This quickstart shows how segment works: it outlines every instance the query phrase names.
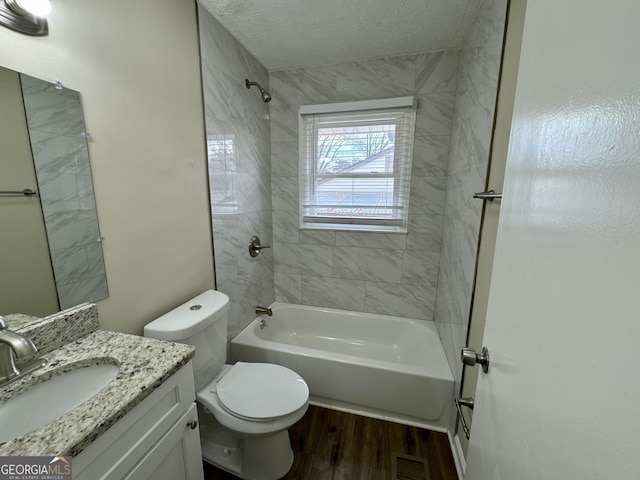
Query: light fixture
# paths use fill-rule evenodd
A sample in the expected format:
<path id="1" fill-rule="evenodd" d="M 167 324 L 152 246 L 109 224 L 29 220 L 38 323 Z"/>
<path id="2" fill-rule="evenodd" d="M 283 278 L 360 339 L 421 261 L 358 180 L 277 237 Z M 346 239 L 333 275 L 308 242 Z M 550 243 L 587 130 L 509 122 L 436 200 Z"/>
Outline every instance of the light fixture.
<path id="1" fill-rule="evenodd" d="M 14 10 L 18 13 L 36 16 L 36 17 L 43 18 L 49 14 L 51 10 L 51 5 L 49 0 L 10 0 L 6 2 L 10 8 Z"/>
<path id="2" fill-rule="evenodd" d="M 0 24 L 17 32 L 35 36 L 44 36 L 48 35 L 48 24 L 46 18 L 52 8 L 49 0 L 0 0 Z"/>

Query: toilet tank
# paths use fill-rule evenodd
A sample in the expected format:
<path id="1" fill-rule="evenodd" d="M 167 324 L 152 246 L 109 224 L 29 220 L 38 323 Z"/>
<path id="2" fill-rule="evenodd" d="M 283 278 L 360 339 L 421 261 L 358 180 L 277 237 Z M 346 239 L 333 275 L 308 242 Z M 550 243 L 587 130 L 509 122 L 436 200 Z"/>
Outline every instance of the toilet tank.
<path id="1" fill-rule="evenodd" d="M 151 322 L 144 327 L 144 336 L 157 339 L 193 345 L 197 350 L 193 362 L 196 392 L 213 379 L 225 364 L 227 353 L 227 318 L 229 307 L 229 297 L 223 293 L 213 290 L 208 290 Z"/>

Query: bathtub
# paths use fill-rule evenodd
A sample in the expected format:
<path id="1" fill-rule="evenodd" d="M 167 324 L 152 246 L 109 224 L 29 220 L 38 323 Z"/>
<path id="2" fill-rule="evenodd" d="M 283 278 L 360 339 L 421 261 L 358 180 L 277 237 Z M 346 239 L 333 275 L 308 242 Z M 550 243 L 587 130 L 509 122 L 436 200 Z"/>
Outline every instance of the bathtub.
<path id="1" fill-rule="evenodd" d="M 283 365 L 293 370 L 303 377 L 309 386 L 312 404 L 359 414 L 442 431 L 447 429 L 453 397 L 454 380 L 433 322 L 325 308 L 296 305 L 276 302 L 271 305 L 273 316 L 262 315 L 253 320 L 230 344 L 230 361 L 265 362 Z M 261 329 L 260 323 L 263 319 L 267 325 Z"/>

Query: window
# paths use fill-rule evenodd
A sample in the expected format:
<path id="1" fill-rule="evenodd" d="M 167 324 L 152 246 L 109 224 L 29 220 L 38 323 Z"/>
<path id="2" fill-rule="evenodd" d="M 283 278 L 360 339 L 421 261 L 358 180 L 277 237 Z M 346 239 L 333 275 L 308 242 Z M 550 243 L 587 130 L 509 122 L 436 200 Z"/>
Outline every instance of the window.
<path id="1" fill-rule="evenodd" d="M 210 199 L 211 206 L 213 215 L 237 215 L 239 211 L 236 180 L 237 165 L 236 142 L 235 134 L 222 134 L 220 135 L 207 135 Z"/>
<path id="2" fill-rule="evenodd" d="M 307 106 L 301 106 L 299 112 L 300 134 L 300 228 L 395 232 L 407 232 L 407 225 L 409 193 L 415 122 L 415 113 L 413 96 L 392 99 Z"/>

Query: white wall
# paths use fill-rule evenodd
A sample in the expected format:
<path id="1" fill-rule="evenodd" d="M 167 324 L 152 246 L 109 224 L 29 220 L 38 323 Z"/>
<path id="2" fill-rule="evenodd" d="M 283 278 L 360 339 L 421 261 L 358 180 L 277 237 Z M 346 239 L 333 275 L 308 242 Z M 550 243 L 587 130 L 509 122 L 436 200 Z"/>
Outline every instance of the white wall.
<path id="1" fill-rule="evenodd" d="M 0 65 L 50 81 L 59 80 L 66 86 L 81 92 L 88 131 L 93 135 L 89 146 L 101 232 L 105 236 L 104 251 L 110 297 L 98 303 L 102 328 L 140 334 L 145 323 L 202 291 L 214 287 L 211 233 L 208 207 L 202 98 L 195 3 L 191 0 L 135 1 L 114 0 L 106 2 L 66 0 L 53 2 L 53 11 L 49 20 L 50 36 L 42 38 L 28 37 L 0 27 Z"/>

